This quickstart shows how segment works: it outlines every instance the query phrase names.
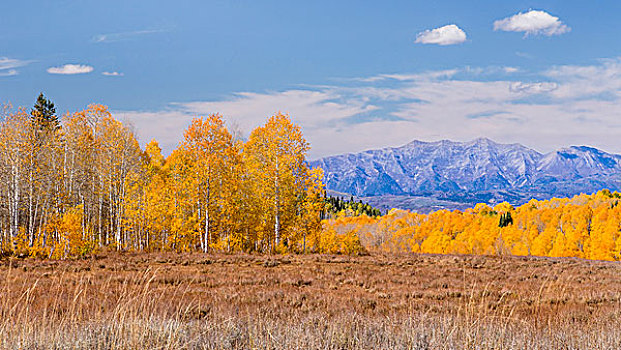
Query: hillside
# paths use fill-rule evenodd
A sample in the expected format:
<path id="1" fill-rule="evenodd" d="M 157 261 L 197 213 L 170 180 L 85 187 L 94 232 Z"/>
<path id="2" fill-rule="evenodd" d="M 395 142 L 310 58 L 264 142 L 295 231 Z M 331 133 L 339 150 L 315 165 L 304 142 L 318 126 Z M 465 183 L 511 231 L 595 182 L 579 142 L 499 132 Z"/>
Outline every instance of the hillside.
<path id="1" fill-rule="evenodd" d="M 361 197 L 373 205 L 386 208 L 395 203 L 398 208 L 426 211 L 441 208 L 455 209 L 480 202 L 498 202 L 507 201 L 515 205 L 522 204 L 533 198 L 544 199 L 555 197 L 568 197 L 582 193 L 592 193 L 607 187 L 612 191 L 621 189 L 621 155 L 611 154 L 592 147 L 572 146 L 544 154 L 519 144 L 501 144 L 485 138 L 481 138 L 468 142 L 456 142 L 445 140 L 434 142 L 415 141 L 400 147 L 365 151 L 360 153 L 331 156 L 310 162 L 311 166 L 324 168 L 324 182 L 329 190 L 349 193 Z M 408 197 L 422 197 L 420 201 Z"/>

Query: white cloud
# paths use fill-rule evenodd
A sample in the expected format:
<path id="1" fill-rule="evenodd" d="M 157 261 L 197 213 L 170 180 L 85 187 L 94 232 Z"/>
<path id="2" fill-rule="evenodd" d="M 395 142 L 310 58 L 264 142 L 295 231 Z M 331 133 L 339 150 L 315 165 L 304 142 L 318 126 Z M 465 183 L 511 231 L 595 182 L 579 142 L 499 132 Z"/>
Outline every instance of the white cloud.
<path id="1" fill-rule="evenodd" d="M 182 138 L 183 132 L 193 117 L 219 112 L 229 122 L 240 126 L 246 135 L 278 110 L 291 115 L 293 120 L 301 126 L 311 146 L 310 158 L 380 147 L 399 146 L 414 139 L 427 140 L 450 139 L 463 141 L 485 136 L 506 143 L 518 142 L 545 152 L 561 146 L 587 144 L 613 152 L 621 152 L 621 147 L 616 140 L 621 132 L 621 121 L 618 116 L 621 103 L 621 59 L 613 59 L 586 66 L 556 66 L 540 72 L 528 72 L 528 80 L 521 80 L 513 74 L 509 80 L 500 67 L 483 68 L 483 71 L 492 71 L 495 76 L 467 74 L 467 67 L 455 69 L 456 73 L 444 71 L 409 74 L 383 74 L 374 79 L 368 78 L 344 81 L 336 85 L 308 87 L 265 93 L 248 92 L 238 93 L 220 100 L 173 103 L 163 110 L 150 112 L 138 111 L 117 112 L 115 116 L 134 122 L 142 143 L 154 138 L 160 141 L 164 150 L 170 153 Z"/>
<path id="2" fill-rule="evenodd" d="M 120 76 L 124 76 L 124 73 L 115 71 L 111 72 L 105 71 L 101 73 L 103 74 L 101 75 L 108 76 L 116 76 L 114 77 Z"/>
<path id="3" fill-rule="evenodd" d="M 0 70 L 0 76 L 14 76 L 19 74 L 17 70 L 13 69 L 9 69 L 7 70 Z"/>
<path id="4" fill-rule="evenodd" d="M 228 122 L 240 128 L 247 136 L 252 129 L 264 123 L 268 117 L 278 112 L 290 114 L 293 120 L 301 126 L 305 134 L 314 135 L 319 130 L 325 129 L 328 124 L 359 115 L 376 109 L 378 107 L 353 97 L 344 102 L 338 101 L 342 96 L 328 89 L 322 91 L 304 90 L 289 90 L 281 92 L 265 93 L 254 93 L 246 92 L 238 93 L 228 99 L 219 101 L 205 101 L 182 103 L 171 103 L 168 109 L 154 112 L 120 111 L 117 115 L 135 124 L 141 142 L 146 142 L 153 138 L 160 140 L 162 149 L 166 152 L 171 152 L 177 145 L 183 135 L 183 131 L 194 117 L 217 113 L 223 114 Z M 332 143 L 312 142 L 313 154 L 325 154 L 330 151 Z"/>
<path id="5" fill-rule="evenodd" d="M 135 37 L 152 34 L 158 33 L 167 32 L 167 30 L 161 29 L 157 29 L 153 30 L 143 30 L 123 32 L 102 34 L 97 35 L 91 38 L 91 42 L 98 43 L 109 43 L 128 40 Z"/>
<path id="6" fill-rule="evenodd" d="M 510 91 L 518 93 L 536 94 L 553 91 L 558 88 L 558 84 L 553 82 L 526 83 L 524 82 L 514 82 L 510 84 Z"/>
<path id="7" fill-rule="evenodd" d="M 621 58 L 611 59 L 601 60 L 599 64 L 595 65 L 581 66 L 571 65 L 557 66 L 543 72 L 543 76 L 555 80 L 559 82 L 559 89 L 553 92 L 557 98 L 572 99 L 580 99 L 604 97 L 608 99 L 621 97 Z"/>
<path id="8" fill-rule="evenodd" d="M 571 29 L 556 17 L 544 11 L 538 10 L 530 10 L 530 11 L 514 15 L 494 22 L 494 30 L 518 32 L 523 32 L 527 35 L 537 35 L 539 34 L 549 36 L 562 34 L 570 31 Z"/>
<path id="9" fill-rule="evenodd" d="M 517 51 L 516 53 L 515 51 L 515 55 L 522 58 L 527 59 L 531 59 L 535 58 L 535 56 L 531 54 L 524 52 Z"/>
<path id="10" fill-rule="evenodd" d="M 66 65 L 55 67 L 51 67 L 47 69 L 47 72 L 51 74 L 71 75 L 78 74 L 83 74 L 92 72 L 95 69 L 91 66 L 78 64 L 64 64 Z"/>
<path id="11" fill-rule="evenodd" d="M 426 81 L 453 78 L 459 75 L 483 75 L 512 74 L 520 71 L 518 67 L 502 66 L 474 67 L 470 66 L 466 66 L 458 69 L 451 69 L 431 71 L 427 71 L 413 74 L 401 73 L 381 74 L 369 77 L 361 78 L 349 79 L 349 81 L 353 81 L 367 83 L 374 83 L 386 81 L 408 82 L 421 81 Z"/>
<path id="12" fill-rule="evenodd" d="M 388 74 L 381 74 L 374 76 L 365 78 L 353 79 L 356 81 L 371 83 L 376 82 L 389 80 L 404 81 L 417 81 L 444 78 L 450 78 L 461 71 L 458 69 L 451 69 L 449 70 L 429 71 L 421 73 L 411 74 L 402 74 L 398 73 Z"/>
<path id="13" fill-rule="evenodd" d="M 7 57 L 0 57 L 0 76 L 14 76 L 19 74 L 18 70 L 14 69 L 24 66 L 28 65 L 31 61 L 27 61 L 9 58 Z"/>
<path id="14" fill-rule="evenodd" d="M 465 32 L 455 24 L 451 24 L 445 26 L 425 31 L 418 33 L 416 38 L 415 43 L 429 44 L 446 45 L 450 45 L 459 44 L 465 42 L 467 37 Z"/>
<path id="15" fill-rule="evenodd" d="M 520 69 L 516 67 L 512 67 L 506 66 L 507 67 L 503 67 L 504 72 L 509 74 L 513 73 L 517 73 L 519 70 Z"/>

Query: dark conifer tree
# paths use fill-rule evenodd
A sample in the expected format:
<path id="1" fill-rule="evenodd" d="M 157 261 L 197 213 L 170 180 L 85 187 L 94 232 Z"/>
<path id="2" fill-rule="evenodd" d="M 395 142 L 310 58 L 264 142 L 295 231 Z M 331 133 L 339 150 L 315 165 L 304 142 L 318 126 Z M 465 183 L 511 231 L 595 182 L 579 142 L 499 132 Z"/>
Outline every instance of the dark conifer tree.
<path id="1" fill-rule="evenodd" d="M 39 126 L 39 130 L 47 130 L 54 131 L 60 128 L 60 122 L 56 113 L 56 109 L 54 103 L 46 98 L 43 93 L 40 93 L 34 105 L 34 107 L 31 111 L 31 118 L 32 122 Z"/>

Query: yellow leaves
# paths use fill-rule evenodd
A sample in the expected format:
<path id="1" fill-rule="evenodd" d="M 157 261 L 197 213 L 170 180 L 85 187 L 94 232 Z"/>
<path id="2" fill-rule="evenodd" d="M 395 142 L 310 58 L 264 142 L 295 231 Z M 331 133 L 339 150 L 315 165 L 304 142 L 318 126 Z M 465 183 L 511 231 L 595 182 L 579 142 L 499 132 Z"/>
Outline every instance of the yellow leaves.
<path id="1" fill-rule="evenodd" d="M 147 144 L 145 148 L 145 152 L 148 157 L 150 165 L 158 169 L 160 169 L 165 163 L 165 159 L 160 151 L 162 151 L 157 141 L 153 139 Z"/>
<path id="2" fill-rule="evenodd" d="M 515 210 L 513 206 L 510 204 L 506 202 L 503 202 L 498 204 L 494 207 L 494 211 L 498 213 L 504 213 L 511 212 Z"/>
<path id="3" fill-rule="evenodd" d="M 53 215 L 49 217 L 45 232 L 46 239 L 50 242 L 46 252 L 52 258 L 60 259 L 67 258 L 83 257 L 89 254 L 94 250 L 95 246 L 93 242 L 87 239 L 87 232 L 83 231 L 84 210 L 82 204 L 68 209 L 63 215 Z"/>
<path id="4" fill-rule="evenodd" d="M 244 148 L 243 157 L 243 162 L 248 176 L 250 200 L 253 204 L 253 214 L 256 220 L 265 223 L 264 231 L 259 234 L 271 251 L 283 241 L 288 241 L 288 246 L 294 245 L 299 239 L 298 228 L 299 218 L 306 211 L 313 208 L 304 208 L 304 200 L 307 195 L 307 187 L 317 187 L 315 191 L 321 191 L 314 180 L 308 180 L 317 177 L 319 173 L 311 175 L 305 161 L 306 153 L 309 147 L 300 130 L 299 126 L 293 124 L 289 116 L 278 113 L 268 119 L 265 125 L 253 130 Z"/>
<path id="5" fill-rule="evenodd" d="M 533 200 L 517 208 L 505 202 L 492 207 L 482 203 L 463 212 L 442 210 L 425 215 L 394 209 L 379 219 L 359 214 L 368 211 L 362 203 L 351 203 L 332 220 L 321 221 L 325 203 L 322 169 L 309 169 L 305 158 L 310 145 L 288 115 L 278 113 L 254 130 L 246 143 L 233 137 L 218 114 L 194 119 L 184 134 L 184 142 L 165 159 L 159 144 L 153 139 L 142 151 L 130 128 L 113 118 L 106 106 L 92 105 L 87 109 L 65 116 L 62 129 L 43 142 L 32 129 L 25 109 L 13 114 L 0 123 L 0 161 L 6 181 L 2 190 L 4 194 L 2 251 L 60 258 L 83 256 L 100 244 L 128 250 L 222 251 L 311 252 L 359 254 L 365 251 L 476 254 L 503 254 L 582 257 L 601 260 L 621 259 L 620 223 L 621 219 L 621 195 L 604 190 L 595 194 L 542 201 Z"/>
<path id="6" fill-rule="evenodd" d="M 621 260 L 621 208 L 618 204 L 619 195 L 604 191 L 591 195 L 581 195 L 571 198 L 540 201 L 533 200 L 516 208 L 507 203 L 501 203 L 492 208 L 485 204 L 479 204 L 465 212 L 441 210 L 424 215 L 395 209 L 377 220 L 370 221 L 365 217 L 358 217 L 325 221 L 322 235 L 333 240 L 337 231 L 354 233 L 359 236 L 365 248 L 374 251 L 456 254 L 504 254 L 586 258 L 601 260 Z M 499 216 L 510 213 L 514 223 L 499 228 Z M 356 228 L 344 231 L 342 227 Z"/>
<path id="7" fill-rule="evenodd" d="M 301 135 L 300 129 L 291 122 L 288 116 L 280 115 L 272 116 L 264 126 L 256 129 L 246 145 L 235 139 L 227 130 L 221 115 L 214 115 L 194 119 L 184 134 L 184 139 L 180 146 L 164 161 L 157 141 L 152 141 L 146 146 L 143 176 L 147 176 L 142 187 L 128 185 L 124 214 L 127 220 L 125 228 L 133 232 L 133 241 L 147 236 L 145 246 L 181 251 L 207 250 L 253 250 L 294 251 L 315 250 L 321 230 L 320 216 L 323 209 L 322 169 L 307 169 L 305 155 L 308 145 Z"/>
<path id="8" fill-rule="evenodd" d="M 365 223 L 357 218 L 353 218 L 349 217 L 327 222 L 324 223 L 324 229 L 320 237 L 317 248 L 318 252 L 322 253 L 360 255 L 366 251 L 360 240 L 360 229 Z"/>
<path id="9" fill-rule="evenodd" d="M 193 120 L 184 135 L 184 142 L 166 160 L 156 140 L 150 141 L 142 152 L 131 129 L 114 118 L 104 105 L 90 105 L 87 109 L 66 115 L 63 119 L 63 126 L 43 143 L 29 121 L 31 117 L 24 108 L 0 122 L 0 161 L 7 180 L 2 191 L 6 194 L 3 217 L 6 230 L 0 238 L 0 251 L 16 253 L 18 249 L 28 254 L 37 254 L 60 258 L 81 255 L 98 245 L 106 245 L 125 250 L 145 250 L 168 249 L 180 251 L 210 250 L 254 250 L 283 249 L 290 252 L 315 249 L 321 231 L 320 216 L 323 210 L 321 170 L 309 170 L 304 159 L 309 145 L 303 138 L 299 127 L 292 123 L 288 116 L 277 114 L 252 133 L 250 140 L 245 144 L 230 134 L 221 116 L 213 115 Z"/>

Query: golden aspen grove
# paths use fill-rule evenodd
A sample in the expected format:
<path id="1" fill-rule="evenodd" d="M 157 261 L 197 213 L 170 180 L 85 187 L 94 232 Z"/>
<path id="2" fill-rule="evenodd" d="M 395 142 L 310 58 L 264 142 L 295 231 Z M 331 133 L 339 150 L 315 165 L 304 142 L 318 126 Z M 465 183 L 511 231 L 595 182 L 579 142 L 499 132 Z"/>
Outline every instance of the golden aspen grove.
<path id="1" fill-rule="evenodd" d="M 534 199 L 516 208 L 505 202 L 492 207 L 482 203 L 464 211 L 441 210 L 427 214 L 422 214 L 393 209 L 386 215 L 379 218 L 361 217 L 342 217 L 326 222 L 326 232 L 349 237 L 358 237 L 363 247 L 370 251 L 445 254 L 504 255 L 562 257 L 573 257 L 597 260 L 621 260 L 621 197 L 620 193 L 603 190 L 591 195 L 582 194 L 571 198 L 557 198 L 539 201 Z"/>
<path id="2" fill-rule="evenodd" d="M 1 187 L 2 196 L 0 250 L 5 255 L 63 258 L 86 256 L 102 248 L 126 251 L 235 251 L 280 252 L 320 251 L 320 219 L 323 203 L 320 171 L 308 169 L 304 158 L 309 146 L 288 116 L 280 114 L 271 117 L 264 126 L 254 130 L 245 144 L 229 133 L 220 115 L 194 119 L 187 129 L 179 146 L 165 159 L 157 142 L 151 140 L 142 151 L 130 127 L 116 120 L 104 105 L 90 105 L 87 109 L 64 116 L 61 126 L 49 127 L 23 108 L 15 112 L 6 111 L 0 127 L 0 145 L 3 181 Z"/>
<path id="3" fill-rule="evenodd" d="M 462 212 L 442 210 L 427 214 L 392 209 L 387 215 L 370 217 L 362 213 L 372 211 L 370 206 L 352 201 L 347 208 L 331 215 L 322 182 L 322 169 L 309 169 L 305 158 L 310 146 L 289 116 L 278 113 L 252 131 L 246 143 L 230 133 L 222 116 L 216 114 L 194 119 L 186 130 L 178 147 L 165 159 L 155 139 L 141 149 L 130 127 L 116 120 L 104 105 L 90 105 L 87 109 L 63 116 L 61 125 L 51 124 L 22 108 L 14 112 L 6 108 L 0 127 L 1 194 L 0 221 L 0 250 L 2 255 L 33 256 L 61 259 L 86 256 L 102 249 L 125 251 L 304 253 L 362 254 L 368 252 L 401 252 L 414 253 L 572 257 L 601 260 L 621 260 L 620 194 L 605 190 L 568 199 L 534 200 L 516 208 L 506 202 L 490 207 L 482 203 Z"/>

